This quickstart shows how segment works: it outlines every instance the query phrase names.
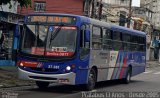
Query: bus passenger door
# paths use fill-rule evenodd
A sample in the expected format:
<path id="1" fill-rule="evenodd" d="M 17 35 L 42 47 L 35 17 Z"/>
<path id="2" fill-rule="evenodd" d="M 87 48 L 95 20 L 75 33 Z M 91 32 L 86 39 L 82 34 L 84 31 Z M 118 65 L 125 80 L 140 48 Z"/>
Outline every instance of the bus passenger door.
<path id="1" fill-rule="evenodd" d="M 79 64 L 78 62 L 79 66 L 79 70 L 77 72 L 76 83 L 79 84 L 85 84 L 87 83 L 88 75 L 89 61 L 90 45 L 90 32 L 88 28 L 87 30 L 88 26 L 87 28 L 88 25 L 83 25 L 81 26 L 80 35 L 80 40 L 79 55 Z"/>
<path id="2" fill-rule="evenodd" d="M 83 61 L 88 60 L 87 57 L 89 56 L 90 44 L 90 30 L 86 28 L 89 28 L 87 26 L 89 25 L 83 25 L 81 26 L 80 39 L 80 59 Z"/>

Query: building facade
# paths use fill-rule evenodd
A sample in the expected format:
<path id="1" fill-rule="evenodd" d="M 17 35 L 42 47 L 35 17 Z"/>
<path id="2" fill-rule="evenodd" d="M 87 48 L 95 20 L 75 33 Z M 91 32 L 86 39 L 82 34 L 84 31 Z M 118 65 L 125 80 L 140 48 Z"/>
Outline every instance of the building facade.
<path id="1" fill-rule="evenodd" d="M 153 25 L 159 27 L 160 25 L 160 0 L 141 0 L 141 7 L 145 8 L 153 12 L 155 14 L 152 14 L 152 17 L 150 21 Z M 146 10 L 146 15 L 147 13 L 149 17 L 150 12 L 149 14 Z"/>
<path id="2" fill-rule="evenodd" d="M 124 26 L 126 27 L 127 25 L 127 20 L 126 20 L 128 16 L 129 10 L 128 11 L 129 3 L 130 0 L 103 0 L 103 2 L 109 5 L 108 7 L 104 8 L 104 13 L 107 12 L 107 16 L 105 17 L 107 17 L 106 21 L 117 25 Z"/>
<path id="3" fill-rule="evenodd" d="M 0 5 L 0 66 L 9 65 L 13 65 L 15 64 L 13 60 L 13 56 L 14 54 L 12 53 L 13 47 L 13 40 L 14 40 L 13 38 L 16 25 L 18 21 L 23 19 L 23 16 L 18 14 L 17 15 L 17 10 L 18 2 L 14 0 L 11 0 L 11 3 L 6 5 L 4 4 Z M 11 4 L 11 8 L 10 5 L 10 4 Z"/>
<path id="4" fill-rule="evenodd" d="M 26 9 L 27 8 L 21 8 L 19 5 L 18 10 L 18 14 L 27 15 L 25 14 L 34 13 L 62 13 L 82 15 L 84 14 L 83 12 L 83 8 L 84 0 L 32 0 L 32 7 L 30 7 Z"/>
<path id="5" fill-rule="evenodd" d="M 104 2 L 112 5 L 124 6 L 126 6 L 124 7 L 129 6 L 129 1 L 131 0 L 104 0 Z"/>
<path id="6" fill-rule="evenodd" d="M 146 21 L 149 22 L 150 26 L 151 24 L 152 32 L 149 34 L 147 34 L 147 38 L 150 40 L 147 42 L 147 58 L 148 56 L 147 60 L 151 60 L 158 59 L 158 53 L 156 52 L 159 47 L 160 49 L 160 45 L 158 46 L 159 45 L 154 45 L 155 39 L 156 41 L 160 40 L 160 0 L 141 0 L 141 7 L 147 9 L 144 11 L 147 17 Z"/>

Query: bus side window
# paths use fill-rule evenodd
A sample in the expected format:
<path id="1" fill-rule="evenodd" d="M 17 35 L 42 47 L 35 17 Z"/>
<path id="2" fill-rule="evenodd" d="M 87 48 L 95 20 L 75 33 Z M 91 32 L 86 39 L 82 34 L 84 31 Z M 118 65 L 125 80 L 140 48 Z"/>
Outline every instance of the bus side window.
<path id="1" fill-rule="evenodd" d="M 90 43 L 89 42 L 85 42 L 85 30 L 89 30 L 89 25 L 83 25 L 81 26 L 80 35 L 80 47 L 84 47 L 82 48 L 86 47 L 84 48 L 90 48 Z"/>
<path id="2" fill-rule="evenodd" d="M 138 51 L 139 44 L 138 43 L 138 37 L 134 35 L 131 35 L 131 51 Z"/>
<path id="3" fill-rule="evenodd" d="M 114 31 L 112 34 L 113 39 L 112 43 L 113 41 L 113 50 L 119 51 L 117 50 L 122 50 L 123 46 L 122 48 L 122 39 L 121 32 L 117 31 Z"/>
<path id="4" fill-rule="evenodd" d="M 89 53 L 90 43 L 89 42 L 85 42 L 85 30 L 88 29 L 89 29 L 89 25 L 83 25 L 81 26 L 80 35 L 80 59 L 84 59 Z"/>
<path id="5" fill-rule="evenodd" d="M 129 51 L 130 49 L 130 35 L 126 33 L 122 33 L 123 46 L 123 48 L 125 51 Z"/>
<path id="6" fill-rule="evenodd" d="M 93 26 L 93 30 L 92 39 L 92 48 L 95 49 L 101 49 L 102 47 L 102 32 L 100 27 L 97 27 Z"/>
<path id="7" fill-rule="evenodd" d="M 82 25 L 81 27 L 80 34 L 80 47 L 83 48 L 84 46 L 84 32 L 86 27 L 84 26 L 86 25 Z"/>
<path id="8" fill-rule="evenodd" d="M 102 42 L 103 44 L 103 48 L 104 50 L 108 50 L 112 49 L 111 36 L 111 30 L 107 29 L 104 28 L 103 31 L 103 38 Z"/>

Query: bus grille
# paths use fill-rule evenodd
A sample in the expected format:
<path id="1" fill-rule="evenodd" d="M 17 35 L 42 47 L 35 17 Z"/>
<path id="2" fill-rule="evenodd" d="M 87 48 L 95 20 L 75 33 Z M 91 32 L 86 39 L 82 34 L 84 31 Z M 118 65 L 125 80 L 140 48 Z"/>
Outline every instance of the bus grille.
<path id="1" fill-rule="evenodd" d="M 44 68 L 41 68 L 31 67 L 29 68 L 33 71 L 44 72 L 57 72 L 59 70 L 57 69 Z"/>
<path id="2" fill-rule="evenodd" d="M 36 79 L 47 80 L 58 80 L 55 78 L 46 77 L 34 76 L 28 76 L 32 79 Z"/>

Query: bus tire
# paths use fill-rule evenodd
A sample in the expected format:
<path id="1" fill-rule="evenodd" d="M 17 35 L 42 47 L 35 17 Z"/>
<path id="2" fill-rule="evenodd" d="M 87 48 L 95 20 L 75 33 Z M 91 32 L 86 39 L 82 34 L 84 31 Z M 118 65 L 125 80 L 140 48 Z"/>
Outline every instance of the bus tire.
<path id="1" fill-rule="evenodd" d="M 96 80 L 96 71 L 92 68 L 90 71 L 88 78 L 88 82 L 85 86 L 85 90 L 90 91 L 94 89 L 95 88 Z"/>
<path id="2" fill-rule="evenodd" d="M 44 89 L 48 87 L 49 86 L 49 82 L 37 81 L 36 80 L 36 84 L 39 88 L 40 89 Z"/>
<path id="3" fill-rule="evenodd" d="M 129 84 L 131 81 L 132 69 L 133 68 L 129 67 L 125 78 L 121 80 L 124 82 L 122 83 Z"/>

